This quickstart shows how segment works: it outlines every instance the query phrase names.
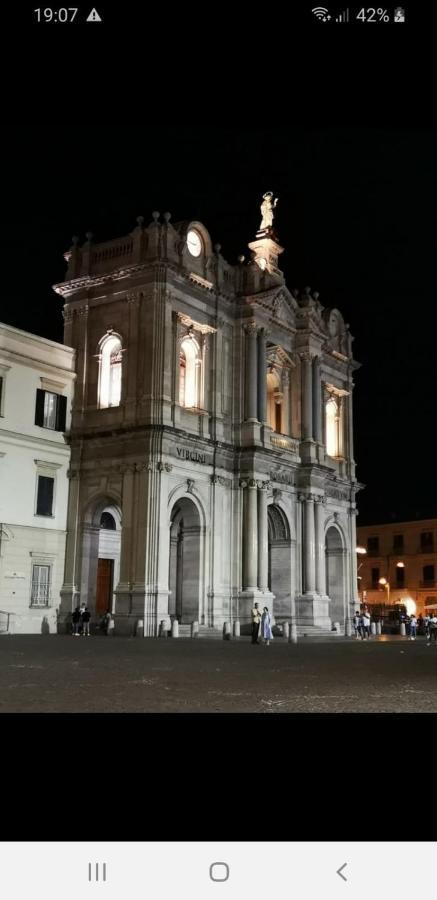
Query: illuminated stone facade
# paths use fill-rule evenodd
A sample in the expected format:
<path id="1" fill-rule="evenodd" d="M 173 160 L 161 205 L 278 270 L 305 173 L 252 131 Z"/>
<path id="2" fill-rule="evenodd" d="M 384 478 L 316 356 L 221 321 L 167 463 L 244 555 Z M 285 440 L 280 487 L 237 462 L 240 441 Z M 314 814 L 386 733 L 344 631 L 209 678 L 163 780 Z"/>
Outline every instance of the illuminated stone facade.
<path id="1" fill-rule="evenodd" d="M 147 228 L 142 219 L 127 237 L 100 244 L 75 242 L 66 256 L 68 269 L 65 281 L 54 287 L 64 302 L 65 342 L 77 350 L 77 385 L 72 415 L 69 519 L 62 607 L 64 621 L 78 600 L 85 600 L 95 612 L 111 606 L 118 633 L 132 633 L 144 623 L 144 635 L 156 635 L 175 618 L 185 627 L 197 620 L 201 634 L 240 621 L 242 634 L 250 628 L 250 611 L 255 601 L 272 609 L 277 623 L 293 620 L 302 631 L 326 630 L 338 622 L 343 633 L 357 599 L 355 501 L 357 489 L 352 436 L 353 341 L 338 309 L 325 309 L 311 289 L 289 291 L 278 263 L 282 249 L 272 227 L 266 228 L 249 244 L 251 257 L 229 265 L 200 221 L 172 224 L 170 215 L 155 213 Z M 120 548 L 111 558 L 105 529 L 100 527 L 104 511 Z M 121 394 L 118 402 L 119 371 L 108 375 L 121 360 Z M 336 457 L 326 454 L 326 431 L 330 428 L 330 445 Z M 331 400 L 331 425 L 325 413 Z"/>

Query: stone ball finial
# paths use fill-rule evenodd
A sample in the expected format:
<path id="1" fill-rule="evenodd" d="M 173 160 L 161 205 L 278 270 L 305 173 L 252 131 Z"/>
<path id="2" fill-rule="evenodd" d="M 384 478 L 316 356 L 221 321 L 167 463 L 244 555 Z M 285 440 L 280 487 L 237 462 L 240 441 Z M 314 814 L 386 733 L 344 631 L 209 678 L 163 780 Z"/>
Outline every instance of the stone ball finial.
<path id="1" fill-rule="evenodd" d="M 156 211 L 153 211 L 152 213 L 152 217 L 155 223 L 157 222 L 160 216 L 160 212 Z"/>
<path id="2" fill-rule="evenodd" d="M 142 216 L 138 216 L 136 220 L 138 225 L 138 226 L 142 227 L 142 226 L 144 222 L 144 217 Z"/>
<path id="3" fill-rule="evenodd" d="M 238 261 L 239 263 L 243 263 L 245 260 L 245 256 L 241 254 L 241 255 L 238 256 Z"/>
<path id="4" fill-rule="evenodd" d="M 170 222 L 171 218 L 171 213 L 169 212 L 165 212 L 164 215 L 164 219 L 166 223 Z"/>
<path id="5" fill-rule="evenodd" d="M 311 288 L 310 286 L 306 286 L 304 290 L 304 292 L 306 295 L 310 295 L 311 293 Z"/>
<path id="6" fill-rule="evenodd" d="M 76 235 L 75 234 L 72 238 L 72 243 L 75 247 L 77 245 L 79 241 L 79 237 Z"/>
<path id="7" fill-rule="evenodd" d="M 220 243 L 216 243 L 214 246 L 214 249 L 217 254 L 219 254 L 221 250 L 221 245 Z"/>
<path id="8" fill-rule="evenodd" d="M 89 231 L 87 232 L 86 233 L 86 237 L 89 242 L 91 241 L 93 237 L 93 233 Z"/>
<path id="9" fill-rule="evenodd" d="M 317 300 L 318 300 L 318 299 L 320 295 L 318 291 L 314 291 L 313 294 L 314 299 Z"/>

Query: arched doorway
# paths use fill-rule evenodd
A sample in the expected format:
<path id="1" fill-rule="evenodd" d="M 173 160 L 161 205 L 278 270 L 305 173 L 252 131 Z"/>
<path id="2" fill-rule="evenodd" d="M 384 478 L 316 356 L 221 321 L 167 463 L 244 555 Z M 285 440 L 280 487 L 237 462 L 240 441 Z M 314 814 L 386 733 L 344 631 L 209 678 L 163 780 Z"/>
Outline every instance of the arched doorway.
<path id="1" fill-rule="evenodd" d="M 198 509 L 192 500 L 184 497 L 175 504 L 171 515 L 170 536 L 169 581 L 169 615 L 174 617 L 182 624 L 187 624 L 200 619 L 200 572 L 201 550 L 201 524 Z"/>
<path id="2" fill-rule="evenodd" d="M 339 622 L 343 624 L 346 618 L 345 613 L 346 582 L 345 575 L 345 551 L 341 533 L 337 527 L 332 526 L 327 529 L 325 540 L 326 570 L 326 592 L 331 601 L 329 610 L 329 614 L 332 622 Z"/>
<path id="3" fill-rule="evenodd" d="M 107 507 L 101 512 L 99 527 L 98 561 L 97 572 L 96 601 L 95 610 L 96 616 L 104 615 L 108 609 L 114 613 L 115 597 L 114 591 L 119 579 L 120 541 L 121 535 L 119 514 L 115 507 Z"/>
<path id="4" fill-rule="evenodd" d="M 273 603 L 274 619 L 289 618 L 292 613 L 291 580 L 291 561 L 292 551 L 289 524 L 285 514 L 279 506 L 272 504 L 268 506 L 268 587 L 275 597 Z"/>
<path id="5" fill-rule="evenodd" d="M 96 501 L 88 509 L 82 527 L 82 556 L 80 594 L 80 600 L 88 606 L 93 618 L 102 615 L 108 610 L 114 612 L 115 597 L 114 592 L 119 580 L 121 529 L 121 515 L 119 507 L 107 497 Z"/>

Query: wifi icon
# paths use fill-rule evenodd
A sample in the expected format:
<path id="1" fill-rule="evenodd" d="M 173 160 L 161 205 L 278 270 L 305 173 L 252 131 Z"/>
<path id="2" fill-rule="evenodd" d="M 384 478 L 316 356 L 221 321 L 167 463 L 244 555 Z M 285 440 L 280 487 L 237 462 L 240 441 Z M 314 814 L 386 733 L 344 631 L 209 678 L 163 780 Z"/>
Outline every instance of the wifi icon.
<path id="1" fill-rule="evenodd" d="M 318 20 L 322 21 L 326 21 L 330 19 L 331 17 L 327 8 L 321 7 L 317 7 L 312 9 L 312 12 Z"/>

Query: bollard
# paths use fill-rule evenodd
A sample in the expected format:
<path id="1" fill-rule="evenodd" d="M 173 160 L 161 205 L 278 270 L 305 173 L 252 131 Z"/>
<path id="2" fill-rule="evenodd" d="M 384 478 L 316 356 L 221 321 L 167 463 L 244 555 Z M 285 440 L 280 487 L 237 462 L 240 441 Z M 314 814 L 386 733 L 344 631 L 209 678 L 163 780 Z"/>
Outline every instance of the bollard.
<path id="1" fill-rule="evenodd" d="M 172 623 L 171 634 L 172 638 L 178 638 L 179 636 L 179 623 L 177 619 L 174 619 Z"/>
<path id="2" fill-rule="evenodd" d="M 167 620 L 162 620 L 160 623 L 159 636 L 163 638 L 167 638 L 168 634 L 168 624 Z"/>
<path id="3" fill-rule="evenodd" d="M 289 624 L 288 622 L 284 622 L 283 625 L 283 638 L 288 641 L 289 639 Z"/>
<path id="4" fill-rule="evenodd" d="M 235 638 L 239 638 L 240 636 L 240 624 L 239 620 L 236 620 L 234 623 L 234 636 Z"/>
<path id="5" fill-rule="evenodd" d="M 144 637 L 144 621 L 140 619 L 137 621 L 136 630 L 136 636 L 139 637 Z"/>
<path id="6" fill-rule="evenodd" d="M 352 622 L 350 618 L 348 618 L 346 622 L 346 635 L 347 637 L 351 637 L 353 632 L 352 626 Z"/>
<path id="7" fill-rule="evenodd" d="M 297 631 L 297 627 L 296 625 L 292 623 L 290 629 L 290 633 L 289 642 L 296 643 L 297 643 L 298 639 Z"/>
<path id="8" fill-rule="evenodd" d="M 372 635 L 376 635 L 377 631 L 376 628 L 376 624 L 375 622 L 371 622 L 371 633 Z"/>
<path id="9" fill-rule="evenodd" d="M 191 625 L 191 638 L 193 638 L 193 639 L 198 637 L 199 629 L 199 623 L 195 620 Z"/>
<path id="10" fill-rule="evenodd" d="M 107 634 L 108 637 L 109 635 L 114 636 L 115 630 L 115 623 L 113 618 L 111 616 L 111 618 L 108 623 L 106 635 Z"/>
<path id="11" fill-rule="evenodd" d="M 231 628 L 230 624 L 231 623 L 225 622 L 223 626 L 223 639 L 226 640 L 230 640 L 231 638 Z"/>
<path id="12" fill-rule="evenodd" d="M 400 626 L 400 635 L 402 636 L 406 636 L 406 627 L 405 623 L 401 623 Z"/>
<path id="13" fill-rule="evenodd" d="M 376 624 L 376 633 L 377 635 L 381 635 L 382 632 L 381 627 L 381 622 L 378 621 Z"/>

